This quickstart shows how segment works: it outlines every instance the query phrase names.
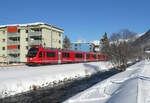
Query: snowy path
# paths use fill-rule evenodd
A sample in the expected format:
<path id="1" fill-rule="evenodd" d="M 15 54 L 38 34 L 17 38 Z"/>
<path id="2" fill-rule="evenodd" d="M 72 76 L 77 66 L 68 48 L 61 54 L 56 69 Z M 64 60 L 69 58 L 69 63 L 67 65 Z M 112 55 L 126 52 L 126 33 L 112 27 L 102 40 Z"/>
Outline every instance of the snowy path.
<path id="1" fill-rule="evenodd" d="M 67 103 L 150 103 L 150 62 L 148 61 L 142 61 L 128 68 L 127 71 L 117 74 L 108 79 L 103 81 L 88 89 L 87 90 L 80 93 L 66 101 L 64 102 Z"/>
<path id="2" fill-rule="evenodd" d="M 146 62 L 144 68 L 143 68 L 141 73 L 139 77 L 139 83 L 140 87 L 139 90 L 140 88 L 140 93 L 139 98 L 140 98 L 138 103 L 150 103 L 150 63 L 148 62 Z"/>

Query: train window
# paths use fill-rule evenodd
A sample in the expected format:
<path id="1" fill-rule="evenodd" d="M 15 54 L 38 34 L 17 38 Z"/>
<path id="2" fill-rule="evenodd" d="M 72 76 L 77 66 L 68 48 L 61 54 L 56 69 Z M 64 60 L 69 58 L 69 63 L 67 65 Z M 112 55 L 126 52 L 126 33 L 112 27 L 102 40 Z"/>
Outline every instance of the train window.
<path id="1" fill-rule="evenodd" d="M 65 57 L 70 57 L 70 53 L 62 53 L 62 56 Z"/>
<path id="2" fill-rule="evenodd" d="M 27 57 L 31 57 L 31 58 L 35 57 L 39 49 L 37 48 L 31 48 L 28 52 L 28 53 Z"/>
<path id="3" fill-rule="evenodd" d="M 86 54 L 86 59 L 89 59 L 90 57 L 90 55 L 88 54 Z"/>
<path id="4" fill-rule="evenodd" d="M 47 52 L 47 57 L 56 57 L 56 53 L 54 52 Z"/>
<path id="5" fill-rule="evenodd" d="M 82 58 L 82 54 L 75 54 L 75 57 L 78 58 Z"/>
<path id="6" fill-rule="evenodd" d="M 45 57 L 45 52 L 43 52 L 43 57 Z"/>
<path id="7" fill-rule="evenodd" d="M 103 55 L 104 60 L 105 59 L 105 55 Z"/>
<path id="8" fill-rule="evenodd" d="M 93 58 L 96 59 L 96 55 L 92 55 Z"/>
<path id="9" fill-rule="evenodd" d="M 42 57 L 42 52 L 40 52 L 39 55 L 39 57 Z"/>

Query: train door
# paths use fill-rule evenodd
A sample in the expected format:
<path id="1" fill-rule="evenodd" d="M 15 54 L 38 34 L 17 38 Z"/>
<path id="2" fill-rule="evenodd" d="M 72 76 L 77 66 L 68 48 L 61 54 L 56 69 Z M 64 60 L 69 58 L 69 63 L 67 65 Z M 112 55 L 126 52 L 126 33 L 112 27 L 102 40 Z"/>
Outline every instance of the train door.
<path id="1" fill-rule="evenodd" d="M 43 59 L 42 56 L 42 51 L 40 51 L 38 56 L 38 60 L 37 63 L 40 64 L 41 64 Z"/>
<path id="2" fill-rule="evenodd" d="M 43 59 L 42 61 L 45 65 L 46 63 L 46 52 L 44 50 L 43 55 Z"/>
<path id="3" fill-rule="evenodd" d="M 58 64 L 61 64 L 61 52 L 59 50 L 58 55 Z"/>
<path id="4" fill-rule="evenodd" d="M 84 55 L 84 62 L 86 62 L 87 56 L 86 58 L 87 54 L 85 52 Z"/>

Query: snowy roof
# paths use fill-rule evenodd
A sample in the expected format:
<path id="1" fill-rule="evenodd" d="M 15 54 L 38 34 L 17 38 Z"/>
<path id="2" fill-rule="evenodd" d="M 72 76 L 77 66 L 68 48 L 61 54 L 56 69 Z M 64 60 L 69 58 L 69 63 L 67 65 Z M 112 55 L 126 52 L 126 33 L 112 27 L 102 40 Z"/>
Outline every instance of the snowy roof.
<path id="1" fill-rule="evenodd" d="M 143 36 L 145 33 L 140 33 L 142 34 L 138 34 L 131 38 L 133 40 L 135 40 Z"/>
<path id="2" fill-rule="evenodd" d="M 59 29 L 63 31 L 64 31 L 64 30 L 56 27 L 50 24 L 48 24 L 41 22 L 36 22 L 34 23 L 21 24 L 10 24 L 4 25 L 0 25 L 0 28 L 10 26 L 29 26 L 33 25 L 31 26 L 36 25 L 42 25 L 43 24 L 54 27 L 55 28 Z"/>
<path id="3" fill-rule="evenodd" d="M 100 41 L 98 40 L 96 40 L 91 43 L 94 43 L 95 45 L 99 45 Z"/>
<path id="4" fill-rule="evenodd" d="M 140 40 L 144 42 L 144 44 L 147 40 L 148 42 L 150 38 L 150 31 L 149 29 L 146 33 L 142 33 L 144 34 L 140 36 L 139 39 Z"/>
<path id="5" fill-rule="evenodd" d="M 1 27 L 14 26 L 24 26 L 35 25 L 46 24 L 42 22 L 34 22 L 36 23 L 32 23 L 22 24 L 13 24 L 1 25 L 0 26 Z"/>

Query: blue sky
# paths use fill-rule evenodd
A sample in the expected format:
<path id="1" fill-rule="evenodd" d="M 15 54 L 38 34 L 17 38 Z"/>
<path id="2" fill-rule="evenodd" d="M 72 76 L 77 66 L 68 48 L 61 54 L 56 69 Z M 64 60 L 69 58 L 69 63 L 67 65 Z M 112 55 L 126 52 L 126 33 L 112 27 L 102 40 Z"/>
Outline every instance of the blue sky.
<path id="1" fill-rule="evenodd" d="M 141 33 L 146 32 L 149 28 L 150 30 L 150 0 L 2 0 L 0 4 L 1 11 L 0 12 L 0 25 L 9 24 L 21 24 L 25 23 L 42 22 L 48 23 L 58 27 L 64 29 L 64 34 L 62 35 L 67 35 L 73 42 L 80 39 L 88 41 L 98 40 L 103 36 L 104 32 L 107 32 L 109 37 L 112 33 L 117 32 L 122 29 L 128 29 L 137 33 Z"/>

